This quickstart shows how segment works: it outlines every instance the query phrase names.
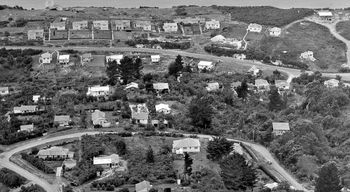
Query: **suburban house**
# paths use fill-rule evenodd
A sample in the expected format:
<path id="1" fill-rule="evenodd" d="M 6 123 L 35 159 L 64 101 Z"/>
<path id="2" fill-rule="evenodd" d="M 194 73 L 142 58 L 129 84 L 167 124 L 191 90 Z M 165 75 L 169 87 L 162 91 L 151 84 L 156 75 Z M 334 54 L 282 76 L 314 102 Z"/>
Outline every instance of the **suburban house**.
<path id="1" fill-rule="evenodd" d="M 39 95 L 33 95 L 32 99 L 34 103 L 38 103 L 39 100 L 41 96 Z"/>
<path id="2" fill-rule="evenodd" d="M 44 38 L 44 30 L 42 29 L 37 29 L 35 30 L 28 30 L 27 34 L 28 36 L 28 40 L 40 40 Z"/>
<path id="3" fill-rule="evenodd" d="M 40 63 L 45 64 L 50 64 L 52 61 L 52 54 L 48 52 L 44 52 L 46 53 L 41 54 L 39 60 Z"/>
<path id="4" fill-rule="evenodd" d="M 82 63 L 87 63 L 92 61 L 93 59 L 92 54 L 90 53 L 84 53 L 81 57 L 81 58 Z"/>
<path id="5" fill-rule="evenodd" d="M 340 82 L 338 82 L 340 81 L 335 79 L 332 79 L 325 81 L 324 84 L 327 88 L 333 88 L 338 87 Z"/>
<path id="6" fill-rule="evenodd" d="M 9 87 L 0 87 L 0 96 L 10 95 L 9 94 Z"/>
<path id="7" fill-rule="evenodd" d="M 38 152 L 37 157 L 44 159 L 49 158 L 53 158 L 72 159 L 74 155 L 74 152 L 70 152 L 69 149 L 61 147 L 54 146 L 48 149 L 43 149 Z"/>
<path id="8" fill-rule="evenodd" d="M 274 27 L 270 29 L 269 32 L 270 36 L 274 36 L 277 37 L 281 35 L 281 28 L 277 27 Z"/>
<path id="9" fill-rule="evenodd" d="M 118 154 L 112 154 L 108 156 L 105 156 L 93 157 L 93 165 L 99 165 L 108 167 L 112 167 L 119 166 L 120 160 L 120 158 Z"/>
<path id="10" fill-rule="evenodd" d="M 206 21 L 205 23 L 205 27 L 207 30 L 216 29 L 220 29 L 220 22 L 215 20 L 210 20 L 212 21 Z"/>
<path id="11" fill-rule="evenodd" d="M 19 107 L 14 107 L 13 112 L 15 114 L 20 114 L 33 113 L 38 111 L 38 106 L 36 105 L 22 105 Z"/>
<path id="12" fill-rule="evenodd" d="M 131 24 L 130 20 L 116 20 L 114 21 L 115 27 L 115 28 L 117 31 L 128 30 L 126 29 L 131 29 Z"/>
<path id="13" fill-rule="evenodd" d="M 315 60 L 314 55 L 312 51 L 308 51 L 301 53 L 300 58 L 301 59 L 310 60 L 314 62 L 316 59 Z"/>
<path id="14" fill-rule="evenodd" d="M 153 89 L 158 93 L 156 94 L 163 93 L 168 93 L 170 92 L 169 85 L 168 83 L 153 83 Z"/>
<path id="15" fill-rule="evenodd" d="M 54 123 L 59 125 L 61 127 L 69 126 L 69 124 L 71 121 L 71 120 L 70 116 L 66 115 L 60 115 L 56 116 L 55 114 L 54 119 Z"/>
<path id="16" fill-rule="evenodd" d="M 164 32 L 176 32 L 178 31 L 178 27 L 177 23 L 164 23 L 163 26 Z"/>
<path id="17" fill-rule="evenodd" d="M 91 115 L 92 122 L 94 126 L 96 125 L 100 125 L 102 127 L 110 127 L 111 125 L 111 123 L 107 121 L 106 116 L 105 118 L 105 113 L 99 110 L 95 110 Z"/>
<path id="18" fill-rule="evenodd" d="M 87 30 L 88 28 L 88 21 L 84 20 L 86 21 L 76 21 L 72 22 L 72 29 L 75 30 Z"/>
<path id="19" fill-rule="evenodd" d="M 138 192 L 149 192 L 152 187 L 153 186 L 149 184 L 151 183 L 147 181 L 142 181 L 142 182 L 135 184 L 135 191 Z"/>
<path id="20" fill-rule="evenodd" d="M 327 10 L 320 10 L 322 11 L 318 11 L 317 13 L 320 18 L 325 20 L 332 21 L 333 19 L 333 13 L 331 11 Z"/>
<path id="21" fill-rule="evenodd" d="M 215 36 L 210 39 L 212 41 L 210 42 L 217 43 L 222 43 L 226 41 L 226 38 L 222 35 L 217 35 Z"/>
<path id="22" fill-rule="evenodd" d="M 211 83 L 207 83 L 206 89 L 209 93 L 210 92 L 216 91 L 220 89 L 220 86 L 218 82 L 213 82 Z"/>
<path id="23" fill-rule="evenodd" d="M 284 90 L 288 90 L 290 88 L 290 84 L 285 80 L 275 80 L 275 84 L 276 88 L 279 88 L 277 89 L 282 91 Z"/>
<path id="24" fill-rule="evenodd" d="M 20 130 L 18 131 L 25 131 L 30 132 L 34 131 L 34 124 L 29 124 L 27 125 L 22 125 L 20 126 Z"/>
<path id="25" fill-rule="evenodd" d="M 131 104 L 129 106 L 131 110 L 131 115 L 132 121 L 134 121 L 139 124 L 147 125 L 148 123 L 149 110 L 148 109 L 145 103 L 143 104 L 139 104 L 135 105 Z"/>
<path id="26" fill-rule="evenodd" d="M 233 58 L 240 60 L 245 60 L 246 59 L 246 55 L 244 54 L 235 54 L 234 53 Z"/>
<path id="27" fill-rule="evenodd" d="M 192 24 L 205 23 L 205 18 L 199 17 L 188 17 L 184 18 L 178 18 L 174 19 L 174 22 L 179 23 L 188 24 Z"/>
<path id="28" fill-rule="evenodd" d="M 133 89 L 139 89 L 139 85 L 137 83 L 133 82 L 132 82 L 128 84 L 127 84 L 125 88 L 124 89 L 124 90 Z"/>
<path id="29" fill-rule="evenodd" d="M 77 164 L 76 160 L 72 159 L 66 159 L 64 160 L 62 165 L 66 166 L 65 167 L 65 169 L 70 169 L 74 168 Z"/>
<path id="30" fill-rule="evenodd" d="M 242 85 L 242 82 L 238 81 L 234 82 L 232 82 L 230 86 L 231 88 L 231 90 L 235 91 L 238 87 Z"/>
<path id="31" fill-rule="evenodd" d="M 170 109 L 169 104 L 164 104 L 163 103 L 155 105 L 156 111 L 156 112 L 160 113 L 169 114 L 171 111 L 171 107 Z"/>
<path id="32" fill-rule="evenodd" d="M 152 63 L 156 63 L 160 61 L 160 55 L 151 55 L 151 61 Z"/>
<path id="33" fill-rule="evenodd" d="M 111 92 L 111 89 L 109 85 L 105 86 L 101 86 L 100 85 L 96 86 L 88 87 L 87 96 L 100 97 L 102 97 L 109 96 Z"/>
<path id="34" fill-rule="evenodd" d="M 58 63 L 61 64 L 68 64 L 70 60 L 70 55 L 59 55 L 58 59 Z"/>
<path id="35" fill-rule="evenodd" d="M 270 85 L 267 80 L 263 79 L 256 79 L 255 82 L 255 87 L 256 87 L 258 91 L 265 91 L 269 90 L 269 87 Z"/>
<path id="36" fill-rule="evenodd" d="M 154 44 L 152 47 L 152 49 L 164 49 L 160 46 L 162 45 L 157 44 Z"/>
<path id="37" fill-rule="evenodd" d="M 97 21 L 93 21 L 93 28 L 99 30 L 109 30 L 109 24 L 108 20 L 95 20 Z"/>
<path id="38" fill-rule="evenodd" d="M 133 23 L 133 27 L 136 29 L 140 29 L 146 31 L 151 31 L 152 29 L 151 21 L 146 21 L 148 20 L 144 21 L 140 20 L 135 20 Z"/>
<path id="39" fill-rule="evenodd" d="M 277 136 L 279 135 L 283 135 L 286 132 L 290 131 L 289 123 L 285 122 L 272 122 L 273 130 L 273 132 L 272 133 Z"/>
<path id="40" fill-rule="evenodd" d="M 186 152 L 188 153 L 193 152 L 200 152 L 200 143 L 199 139 L 189 138 L 184 138 L 186 139 L 177 140 L 173 141 L 172 150 L 172 152 L 178 154 L 182 154 Z"/>
<path id="41" fill-rule="evenodd" d="M 54 22 L 50 24 L 50 29 L 62 30 L 66 30 L 66 22 Z"/>
<path id="42" fill-rule="evenodd" d="M 254 64 L 248 71 L 248 73 L 253 75 L 254 76 L 258 76 L 261 72 L 260 68 L 259 70 Z"/>
<path id="43" fill-rule="evenodd" d="M 250 24 L 249 25 L 247 29 L 248 31 L 253 32 L 260 33 L 262 30 L 262 26 L 258 24 L 252 23 Z"/>
<path id="44" fill-rule="evenodd" d="M 200 71 L 201 71 L 205 69 L 206 70 L 212 70 L 214 67 L 213 62 L 207 61 L 200 61 L 197 66 Z"/>
<path id="45" fill-rule="evenodd" d="M 123 58 L 123 55 L 109 55 L 111 56 L 106 56 L 106 63 L 112 62 L 115 61 L 118 63 L 116 64 L 120 64 L 120 60 L 124 59 Z"/>

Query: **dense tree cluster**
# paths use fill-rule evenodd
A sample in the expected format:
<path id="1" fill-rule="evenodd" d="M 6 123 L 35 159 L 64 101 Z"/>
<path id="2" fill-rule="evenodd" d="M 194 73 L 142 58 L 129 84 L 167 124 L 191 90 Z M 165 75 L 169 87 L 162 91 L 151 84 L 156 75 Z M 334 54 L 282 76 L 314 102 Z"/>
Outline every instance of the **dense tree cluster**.
<path id="1" fill-rule="evenodd" d="M 119 81 L 119 77 L 121 79 L 123 84 L 127 84 L 133 81 L 141 78 L 143 65 L 142 64 L 142 60 L 139 58 L 133 58 L 125 56 L 118 65 L 116 61 L 114 61 L 107 63 L 107 69 L 106 71 L 108 76 L 110 80 L 110 83 L 115 84 Z"/>
<path id="2" fill-rule="evenodd" d="M 214 161 L 220 160 L 223 157 L 227 156 L 232 150 L 232 145 L 233 143 L 229 141 L 225 138 L 219 137 L 214 137 L 212 141 L 209 141 L 207 148 L 207 158 Z"/>
<path id="3" fill-rule="evenodd" d="M 2 183 L 11 188 L 15 188 L 21 186 L 26 180 L 26 179 L 14 172 L 6 168 L 2 168 L 1 170 L 0 168 L 0 183 Z"/>
<path id="4" fill-rule="evenodd" d="M 340 192 L 342 188 L 342 187 L 340 184 L 340 179 L 338 171 L 338 169 L 336 166 L 335 162 L 331 162 L 327 164 L 323 165 L 320 171 L 319 176 L 316 181 L 315 192 Z"/>
<path id="5" fill-rule="evenodd" d="M 21 153 L 21 157 L 32 165 L 45 173 L 49 174 L 53 174 L 54 172 L 54 170 L 50 167 L 45 164 L 44 160 L 43 160 L 39 158 L 34 156 L 35 155 L 30 155 L 25 153 Z"/>
<path id="6" fill-rule="evenodd" d="M 20 192 L 45 192 L 45 190 L 44 190 L 39 186 L 35 184 L 34 186 L 33 184 L 29 186 L 25 186 L 21 187 L 21 188 Z"/>
<path id="7" fill-rule="evenodd" d="M 151 47 L 155 45 L 159 45 L 162 47 L 160 48 L 169 49 L 187 49 L 191 47 L 191 43 L 186 41 L 187 42 L 160 42 L 156 40 L 153 40 L 151 41 L 147 39 L 139 38 L 137 39 L 135 39 L 126 41 L 126 44 L 130 46 L 134 46 L 138 44 L 149 45 L 150 45 Z"/>

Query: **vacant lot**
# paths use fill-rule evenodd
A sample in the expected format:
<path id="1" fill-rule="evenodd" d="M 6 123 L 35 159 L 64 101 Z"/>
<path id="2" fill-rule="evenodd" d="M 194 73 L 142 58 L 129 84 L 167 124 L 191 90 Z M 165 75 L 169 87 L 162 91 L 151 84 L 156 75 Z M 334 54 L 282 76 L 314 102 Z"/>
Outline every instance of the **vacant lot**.
<path id="1" fill-rule="evenodd" d="M 348 40 L 350 40 L 350 21 L 340 21 L 342 22 L 338 22 L 336 25 L 336 29 L 338 33 Z"/>
<path id="2" fill-rule="evenodd" d="M 247 31 L 246 30 L 248 26 L 247 24 L 240 24 L 236 23 L 238 24 L 227 24 L 223 26 L 223 28 L 222 35 L 226 37 L 227 38 L 235 38 L 240 40 L 243 39 L 243 38 Z"/>

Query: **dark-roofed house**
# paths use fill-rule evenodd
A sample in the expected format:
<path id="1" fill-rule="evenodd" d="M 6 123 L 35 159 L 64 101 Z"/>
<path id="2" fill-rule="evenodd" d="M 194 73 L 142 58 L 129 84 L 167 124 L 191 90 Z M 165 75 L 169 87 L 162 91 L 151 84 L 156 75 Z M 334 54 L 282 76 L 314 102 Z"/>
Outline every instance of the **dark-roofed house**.
<path id="1" fill-rule="evenodd" d="M 136 123 L 145 125 L 149 123 L 148 122 L 149 111 L 146 105 L 147 104 L 140 104 L 134 105 L 130 104 L 129 106 L 131 110 L 132 121 L 135 121 Z"/>
<path id="2" fill-rule="evenodd" d="M 0 96 L 4 96 L 9 94 L 9 88 L 7 87 L 0 87 Z"/>
<path id="3" fill-rule="evenodd" d="M 272 123 L 273 129 L 273 134 L 277 136 L 279 135 L 283 135 L 286 132 L 290 131 L 289 123 L 287 122 L 274 122 Z"/>
<path id="4" fill-rule="evenodd" d="M 69 149 L 61 147 L 54 146 L 48 149 L 43 149 L 39 151 L 37 155 L 38 157 L 43 159 L 50 158 L 60 158 L 64 159 L 73 158 L 74 154 L 74 152 L 70 152 Z"/>
<path id="5" fill-rule="evenodd" d="M 144 180 L 144 181 L 141 182 L 136 184 L 135 187 L 136 192 L 149 192 L 149 191 L 152 187 L 152 185 L 150 185 L 150 182 Z"/>
<path id="6" fill-rule="evenodd" d="M 153 89 L 158 93 L 156 94 L 163 93 L 168 93 L 170 92 L 169 85 L 168 83 L 154 83 L 153 85 Z"/>
<path id="7" fill-rule="evenodd" d="M 200 152 L 200 141 L 198 139 L 190 138 L 184 138 L 186 139 L 177 140 L 173 141 L 172 150 L 173 153 L 179 154 L 183 154 L 185 152 Z"/>
<path id="8" fill-rule="evenodd" d="M 62 127 L 63 126 L 69 126 L 69 124 L 71 121 L 71 120 L 70 116 L 66 115 L 57 115 L 59 116 L 54 116 L 54 123 L 56 123 L 60 126 Z"/>
<path id="9" fill-rule="evenodd" d="M 32 113 L 38 111 L 38 106 L 36 105 L 22 105 L 19 107 L 14 107 L 13 112 L 15 114 L 21 114 Z"/>

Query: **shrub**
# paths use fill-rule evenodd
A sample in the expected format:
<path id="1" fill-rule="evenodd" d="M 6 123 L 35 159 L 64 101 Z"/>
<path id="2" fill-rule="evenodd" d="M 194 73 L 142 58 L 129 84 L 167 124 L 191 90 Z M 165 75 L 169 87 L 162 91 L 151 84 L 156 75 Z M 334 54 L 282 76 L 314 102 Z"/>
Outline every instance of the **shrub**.
<path id="1" fill-rule="evenodd" d="M 54 172 L 54 170 L 50 167 L 45 164 L 43 160 L 39 158 L 32 155 L 29 155 L 25 153 L 21 153 L 21 157 L 32 165 L 45 173 L 49 174 L 53 174 Z"/>
<path id="2" fill-rule="evenodd" d="M 0 171 L 0 183 L 2 183 L 11 188 L 19 187 L 20 186 L 26 181 L 26 179 L 14 172 L 6 168 L 2 168 Z"/>

